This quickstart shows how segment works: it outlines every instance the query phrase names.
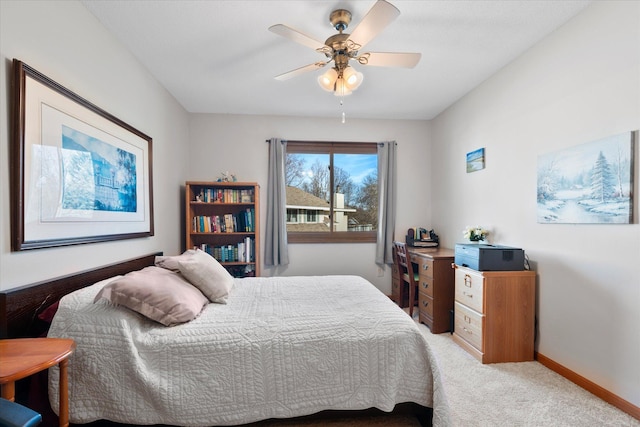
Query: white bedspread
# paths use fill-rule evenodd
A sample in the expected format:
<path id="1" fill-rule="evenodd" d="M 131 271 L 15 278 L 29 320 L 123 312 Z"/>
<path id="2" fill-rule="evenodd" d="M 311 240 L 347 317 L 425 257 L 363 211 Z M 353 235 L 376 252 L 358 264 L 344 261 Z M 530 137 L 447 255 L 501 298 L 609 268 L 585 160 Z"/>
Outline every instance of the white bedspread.
<path id="1" fill-rule="evenodd" d="M 434 408 L 434 425 L 447 425 L 449 418 L 436 360 L 413 320 L 369 282 L 357 276 L 325 276 L 321 277 L 285 277 L 236 279 L 227 304 L 209 304 L 198 318 L 186 324 L 170 327 L 159 325 L 125 308 L 111 306 L 103 301 L 93 304 L 95 296 L 108 280 L 63 297 L 48 336 L 74 338 L 78 346 L 69 363 L 70 419 L 72 423 L 85 423 L 100 419 L 136 424 L 167 424 L 183 426 L 241 424 L 269 418 L 291 418 L 329 409 L 335 410 L 377 408 L 390 412 L 396 403 L 411 402 Z M 58 408 L 58 372 L 49 374 L 49 395 L 53 409 Z"/>

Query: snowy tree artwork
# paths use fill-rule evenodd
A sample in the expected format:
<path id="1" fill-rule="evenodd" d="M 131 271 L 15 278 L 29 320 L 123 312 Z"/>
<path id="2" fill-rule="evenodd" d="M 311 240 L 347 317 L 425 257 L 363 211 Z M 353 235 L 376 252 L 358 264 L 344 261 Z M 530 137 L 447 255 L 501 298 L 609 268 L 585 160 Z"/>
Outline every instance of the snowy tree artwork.
<path id="1" fill-rule="evenodd" d="M 537 180 L 537 217 L 539 223 L 633 223 L 633 175 L 634 141 L 635 132 L 627 132 L 559 151 L 540 155 L 538 159 Z"/>

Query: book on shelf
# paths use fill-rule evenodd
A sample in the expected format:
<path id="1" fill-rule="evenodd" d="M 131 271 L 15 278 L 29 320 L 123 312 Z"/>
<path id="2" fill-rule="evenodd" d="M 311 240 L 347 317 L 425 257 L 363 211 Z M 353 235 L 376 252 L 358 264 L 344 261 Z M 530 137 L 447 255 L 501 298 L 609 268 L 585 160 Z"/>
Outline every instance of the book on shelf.
<path id="1" fill-rule="evenodd" d="M 234 231 L 234 226 L 233 215 L 231 214 L 225 214 L 224 216 L 225 232 L 229 233 Z"/>

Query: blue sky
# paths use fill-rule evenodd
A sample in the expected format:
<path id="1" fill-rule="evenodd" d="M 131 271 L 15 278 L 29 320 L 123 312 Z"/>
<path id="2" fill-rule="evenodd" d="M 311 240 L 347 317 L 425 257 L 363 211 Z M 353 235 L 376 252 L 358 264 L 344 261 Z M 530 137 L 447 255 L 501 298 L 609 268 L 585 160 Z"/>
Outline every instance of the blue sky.
<path id="1" fill-rule="evenodd" d="M 377 155 L 373 154 L 369 155 L 357 154 L 335 154 L 334 157 L 335 166 L 349 172 L 352 181 L 357 185 L 361 185 L 364 178 L 371 174 L 377 174 Z M 318 158 L 324 157 L 323 155 L 313 154 L 296 154 L 296 156 L 305 159 L 306 163 L 305 166 L 310 168 Z M 329 159 L 328 155 L 325 156 L 327 164 Z"/>

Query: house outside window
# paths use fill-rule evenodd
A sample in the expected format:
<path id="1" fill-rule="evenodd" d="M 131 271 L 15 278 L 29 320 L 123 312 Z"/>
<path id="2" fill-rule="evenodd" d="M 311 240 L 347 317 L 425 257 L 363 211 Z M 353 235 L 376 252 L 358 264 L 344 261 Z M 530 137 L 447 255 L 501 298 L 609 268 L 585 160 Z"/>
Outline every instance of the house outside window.
<path id="1" fill-rule="evenodd" d="M 288 239 L 290 243 L 347 242 L 376 242 L 378 205 L 377 184 L 377 143 L 315 142 L 288 141 L 285 170 L 286 188 L 287 226 Z M 291 220 L 295 210 L 296 220 Z"/>

